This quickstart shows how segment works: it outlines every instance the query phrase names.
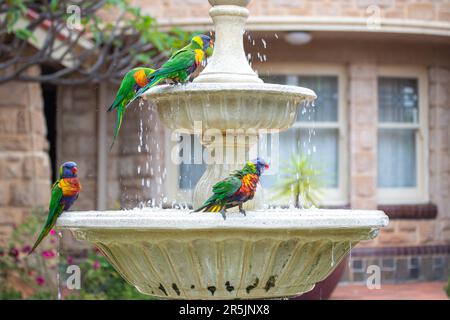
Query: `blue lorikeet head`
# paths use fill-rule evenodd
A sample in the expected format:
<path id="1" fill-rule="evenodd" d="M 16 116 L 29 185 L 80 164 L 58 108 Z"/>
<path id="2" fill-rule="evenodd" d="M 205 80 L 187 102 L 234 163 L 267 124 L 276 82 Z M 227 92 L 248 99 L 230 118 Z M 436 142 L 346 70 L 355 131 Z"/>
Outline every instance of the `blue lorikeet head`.
<path id="1" fill-rule="evenodd" d="M 210 36 L 204 35 L 193 36 L 192 41 L 194 42 L 199 46 L 201 47 L 203 51 L 208 55 L 206 56 L 211 56 L 213 51 L 214 43 Z"/>
<path id="2" fill-rule="evenodd" d="M 269 168 L 269 166 L 265 161 L 265 160 L 259 157 L 251 161 L 255 165 L 258 176 L 259 175 L 263 174 L 264 170 Z"/>
<path id="3" fill-rule="evenodd" d="M 60 179 L 68 178 L 72 178 L 77 177 L 78 169 L 77 165 L 75 162 L 69 161 L 70 162 L 65 162 L 60 168 Z"/>

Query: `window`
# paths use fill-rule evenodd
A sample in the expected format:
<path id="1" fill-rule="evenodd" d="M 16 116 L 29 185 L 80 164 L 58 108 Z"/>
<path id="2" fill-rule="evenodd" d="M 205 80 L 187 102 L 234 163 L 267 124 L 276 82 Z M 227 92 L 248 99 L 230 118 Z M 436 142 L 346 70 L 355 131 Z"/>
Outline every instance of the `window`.
<path id="1" fill-rule="evenodd" d="M 427 150 L 425 145 L 427 133 L 426 106 L 425 95 L 426 97 L 425 77 L 421 72 L 410 70 L 398 70 L 380 69 L 378 80 L 378 148 L 377 152 L 378 158 L 378 197 L 380 203 L 396 203 L 423 202 L 427 201 L 426 184 L 426 167 Z"/>
<path id="2" fill-rule="evenodd" d="M 181 157 L 183 152 L 190 152 L 190 163 L 181 163 L 179 166 L 179 181 L 178 185 L 179 189 L 185 190 L 189 190 L 194 188 L 198 181 L 201 177 L 206 169 L 206 165 L 203 160 L 202 154 L 204 147 L 202 147 L 197 136 L 193 135 L 184 134 L 181 139 L 190 139 L 190 146 L 194 146 L 192 150 L 181 150 Z M 202 152 L 194 152 L 198 150 Z"/>
<path id="3" fill-rule="evenodd" d="M 180 134 L 179 139 L 180 144 L 175 141 L 171 141 L 176 137 L 171 137 L 172 133 L 168 130 L 166 132 L 166 143 L 165 162 L 167 166 L 167 178 L 166 189 L 169 202 L 186 203 L 188 204 L 192 202 L 192 196 L 194 188 L 206 169 L 206 164 L 203 158 L 204 147 L 200 143 L 199 138 L 193 134 Z M 175 164 L 171 158 L 173 152 L 176 152 L 180 158 L 188 161 Z"/>
<path id="4" fill-rule="evenodd" d="M 292 154 L 303 154 L 310 157 L 313 167 L 321 172 L 323 189 L 322 205 L 342 205 L 347 203 L 346 174 L 346 130 L 343 103 L 344 105 L 344 72 L 339 68 L 312 68 L 309 72 L 301 67 L 299 74 L 278 75 L 262 76 L 263 80 L 268 83 L 278 83 L 306 87 L 315 91 L 318 97 L 312 107 L 301 106 L 295 123 L 292 128 L 284 132 L 280 133 L 279 140 L 280 151 L 278 157 L 280 161 L 280 169 L 283 165 L 283 161 L 290 158 Z M 263 185 L 270 193 L 270 189 L 276 186 L 280 174 L 274 175 L 266 174 L 262 179 Z"/>

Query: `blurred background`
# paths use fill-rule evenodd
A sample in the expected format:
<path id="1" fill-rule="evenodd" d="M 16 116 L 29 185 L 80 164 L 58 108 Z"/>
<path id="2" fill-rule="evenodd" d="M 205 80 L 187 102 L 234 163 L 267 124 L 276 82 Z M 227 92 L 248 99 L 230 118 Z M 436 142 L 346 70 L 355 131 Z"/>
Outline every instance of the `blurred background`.
<path id="1" fill-rule="evenodd" d="M 276 192 L 283 168 L 294 167 L 303 175 L 318 179 L 311 191 L 321 195 L 315 200 L 301 194 L 303 200 L 293 205 L 361 209 L 381 209 L 390 217 L 390 224 L 372 241 L 359 244 L 329 278 L 306 298 L 385 299 L 446 298 L 444 287 L 449 275 L 450 231 L 450 35 L 450 2 L 446 0 L 252 0 L 248 7 L 251 13 L 243 39 L 249 62 L 265 82 L 303 86 L 313 89 L 319 95 L 314 106 L 302 108 L 293 127 L 280 135 L 279 158 L 292 160 L 280 165 L 280 173 L 265 177 L 262 183 L 268 197 Z M 73 296 L 85 298 L 143 298 L 124 283 L 96 251 L 65 236 L 61 243 L 62 256 L 58 256 L 58 234 L 52 235 L 36 258 L 27 258 L 26 254 L 46 214 L 50 187 L 62 162 L 72 160 L 78 162 L 83 191 L 73 210 L 98 210 L 128 208 L 152 204 L 167 206 L 191 203 L 192 190 L 205 168 L 204 164 L 174 164 L 170 159 L 173 142 L 168 131 L 160 123 L 152 106 L 136 106 L 127 113 L 118 141 L 112 151 L 108 151 L 116 115 L 106 113 L 125 71 L 137 65 L 158 66 L 176 49 L 182 46 L 194 32 L 211 32 L 212 25 L 208 12 L 210 6 L 206 0 L 145 0 L 139 1 L 13 1 L 0 5 L 0 257 L 1 298 L 53 297 L 58 287 L 64 297 L 70 296 L 52 276 L 64 265 L 77 263 L 91 270 L 89 283 L 97 283 L 101 290 L 84 287 L 87 293 Z M 367 286 L 370 266 L 379 266 L 382 288 L 370 290 Z M 292 206 L 292 199 L 280 197 L 276 203 Z M 183 137 L 198 143 L 197 137 Z"/>

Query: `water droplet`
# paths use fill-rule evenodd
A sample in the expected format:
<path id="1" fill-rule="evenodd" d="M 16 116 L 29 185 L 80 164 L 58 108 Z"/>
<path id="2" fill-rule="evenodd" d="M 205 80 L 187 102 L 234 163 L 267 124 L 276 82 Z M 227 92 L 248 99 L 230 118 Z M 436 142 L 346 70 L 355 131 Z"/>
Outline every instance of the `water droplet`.
<path id="1" fill-rule="evenodd" d="M 332 268 L 335 264 L 334 255 L 334 242 L 332 242 L 331 251 L 331 266 Z"/>

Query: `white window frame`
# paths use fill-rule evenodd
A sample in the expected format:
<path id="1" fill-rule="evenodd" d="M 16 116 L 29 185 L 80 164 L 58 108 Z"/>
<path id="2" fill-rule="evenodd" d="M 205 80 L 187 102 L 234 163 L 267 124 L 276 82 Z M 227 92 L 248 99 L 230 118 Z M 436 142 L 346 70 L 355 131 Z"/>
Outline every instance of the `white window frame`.
<path id="1" fill-rule="evenodd" d="M 320 197 L 320 204 L 327 206 L 340 206 L 349 204 L 348 181 L 348 156 L 349 152 L 348 145 L 347 104 L 347 86 L 348 80 L 345 66 L 337 64 L 331 64 L 273 63 L 267 62 L 263 64 L 258 64 L 257 68 L 260 74 L 264 75 L 266 73 L 275 75 L 294 76 L 336 76 L 338 80 L 338 122 L 295 122 L 292 128 L 317 128 L 338 129 L 338 188 L 321 188 L 322 193 Z"/>
<path id="2" fill-rule="evenodd" d="M 391 128 L 402 129 L 416 129 L 416 168 L 417 186 L 414 188 L 377 188 L 377 200 L 379 204 L 415 204 L 426 203 L 429 201 L 428 182 L 428 129 L 428 78 L 426 68 L 417 67 L 387 66 L 381 66 L 378 68 L 377 81 L 377 86 L 379 77 L 406 78 L 415 78 L 418 82 L 418 93 L 419 123 L 380 123 L 377 119 L 377 137 L 379 128 L 387 129 Z M 376 108 L 379 109 L 378 98 Z"/>

